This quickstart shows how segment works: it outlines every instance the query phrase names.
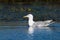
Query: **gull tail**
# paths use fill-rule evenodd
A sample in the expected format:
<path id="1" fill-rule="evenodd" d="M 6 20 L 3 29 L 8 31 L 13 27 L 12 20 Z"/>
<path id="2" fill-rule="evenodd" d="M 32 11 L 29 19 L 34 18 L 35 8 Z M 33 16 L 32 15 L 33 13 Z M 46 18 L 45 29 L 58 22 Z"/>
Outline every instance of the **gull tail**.
<path id="1" fill-rule="evenodd" d="M 45 22 L 49 23 L 53 21 L 54 20 L 46 20 Z"/>
<path id="2" fill-rule="evenodd" d="M 52 21 L 54 20 L 48 20 L 44 22 L 48 23 L 44 26 L 47 26 L 51 24 L 56 23 Z"/>

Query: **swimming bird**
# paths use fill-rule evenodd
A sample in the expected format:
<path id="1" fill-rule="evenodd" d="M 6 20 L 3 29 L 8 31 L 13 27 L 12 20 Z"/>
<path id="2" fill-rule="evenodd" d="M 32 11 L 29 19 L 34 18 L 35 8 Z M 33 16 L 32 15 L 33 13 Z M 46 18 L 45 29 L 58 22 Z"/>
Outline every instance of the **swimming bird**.
<path id="1" fill-rule="evenodd" d="M 52 20 L 40 21 L 36 21 L 38 22 L 33 21 L 33 15 L 31 14 L 29 14 L 23 17 L 26 18 L 27 16 L 28 20 L 28 24 L 29 26 L 33 26 L 33 24 L 36 26 L 49 26 L 47 25 L 51 24 Z"/>
<path id="2" fill-rule="evenodd" d="M 29 28 L 30 33 L 34 31 L 34 28 L 41 28 L 39 29 L 44 28 L 46 28 L 43 26 L 47 26 L 51 24 L 53 20 L 49 20 L 43 21 L 36 21 L 38 22 L 33 21 L 33 15 L 31 14 L 29 14 L 23 17 L 26 18 L 27 17 L 28 18 L 28 22 Z"/>

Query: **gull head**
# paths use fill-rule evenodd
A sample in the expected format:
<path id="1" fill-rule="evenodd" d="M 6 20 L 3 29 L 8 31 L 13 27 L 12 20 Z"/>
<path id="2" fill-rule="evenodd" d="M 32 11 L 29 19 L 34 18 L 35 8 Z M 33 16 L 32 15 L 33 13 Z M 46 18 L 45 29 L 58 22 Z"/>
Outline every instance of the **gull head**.
<path id="1" fill-rule="evenodd" d="M 24 18 L 33 18 L 33 15 L 31 14 L 29 14 L 23 17 Z"/>
<path id="2" fill-rule="evenodd" d="M 32 26 L 34 22 L 33 19 L 33 15 L 31 14 L 29 14 L 23 17 L 26 18 L 26 16 L 29 20 L 28 21 L 29 26 Z"/>

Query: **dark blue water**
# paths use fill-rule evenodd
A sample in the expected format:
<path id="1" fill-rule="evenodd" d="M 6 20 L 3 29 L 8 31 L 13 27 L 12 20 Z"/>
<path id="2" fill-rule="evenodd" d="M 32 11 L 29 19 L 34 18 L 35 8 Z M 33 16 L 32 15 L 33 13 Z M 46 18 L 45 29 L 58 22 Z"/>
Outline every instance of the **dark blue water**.
<path id="1" fill-rule="evenodd" d="M 60 24 L 58 23 L 54 23 L 56 24 L 52 24 L 54 25 L 50 27 L 50 30 L 44 30 L 46 29 L 40 30 L 42 29 L 38 30 L 35 30 L 33 34 L 28 34 L 28 27 L 26 26 L 17 26 L 11 27 L 13 26 L 9 27 L 11 26 L 1 26 L 0 29 L 0 40 L 60 40 Z"/>

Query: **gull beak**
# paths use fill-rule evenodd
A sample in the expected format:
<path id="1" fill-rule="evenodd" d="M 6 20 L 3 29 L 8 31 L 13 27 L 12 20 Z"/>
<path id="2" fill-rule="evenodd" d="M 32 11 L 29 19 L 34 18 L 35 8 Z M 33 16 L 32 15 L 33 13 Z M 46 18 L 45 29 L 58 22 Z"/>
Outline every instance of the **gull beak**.
<path id="1" fill-rule="evenodd" d="M 27 16 L 23 16 L 23 18 L 27 18 Z"/>

